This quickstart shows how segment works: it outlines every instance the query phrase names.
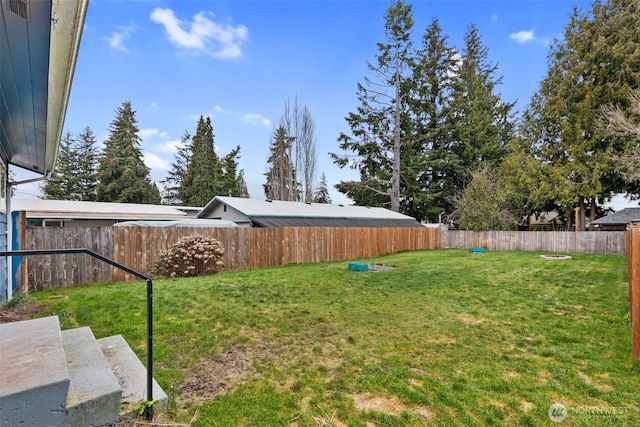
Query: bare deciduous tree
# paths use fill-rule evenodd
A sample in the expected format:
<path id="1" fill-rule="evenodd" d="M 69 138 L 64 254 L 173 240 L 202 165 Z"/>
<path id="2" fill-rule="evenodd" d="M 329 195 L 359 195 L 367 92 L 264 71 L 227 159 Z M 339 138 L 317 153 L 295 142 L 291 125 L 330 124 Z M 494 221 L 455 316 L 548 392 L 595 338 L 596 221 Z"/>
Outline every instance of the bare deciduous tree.
<path id="1" fill-rule="evenodd" d="M 286 130 L 287 136 L 293 138 L 293 142 L 289 148 L 288 157 L 293 160 L 294 164 L 295 175 L 302 188 L 300 201 L 308 202 L 312 201 L 315 184 L 317 157 L 315 133 L 315 123 L 306 105 L 301 107 L 296 96 L 292 106 L 289 99 L 285 102 L 282 114 L 280 118 L 280 125 Z"/>
<path id="2" fill-rule="evenodd" d="M 626 147 L 625 152 L 618 157 L 616 165 L 616 169 L 621 175 L 626 182 L 635 182 L 640 181 L 640 90 L 638 90 L 629 96 L 629 107 L 625 109 L 618 105 L 605 108 L 606 127 L 609 134 L 628 140 Z"/>

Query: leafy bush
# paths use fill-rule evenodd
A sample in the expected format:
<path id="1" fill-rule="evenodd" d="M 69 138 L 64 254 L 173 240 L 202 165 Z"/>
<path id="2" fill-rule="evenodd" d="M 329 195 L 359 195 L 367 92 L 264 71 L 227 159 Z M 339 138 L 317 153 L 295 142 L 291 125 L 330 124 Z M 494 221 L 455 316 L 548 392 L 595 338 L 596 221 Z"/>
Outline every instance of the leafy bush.
<path id="1" fill-rule="evenodd" d="M 225 265 L 221 258 L 224 253 L 224 249 L 220 241 L 206 236 L 196 235 L 182 238 L 174 245 L 160 255 L 152 269 L 152 274 L 168 277 L 192 277 L 204 275 L 213 274 L 224 269 Z"/>

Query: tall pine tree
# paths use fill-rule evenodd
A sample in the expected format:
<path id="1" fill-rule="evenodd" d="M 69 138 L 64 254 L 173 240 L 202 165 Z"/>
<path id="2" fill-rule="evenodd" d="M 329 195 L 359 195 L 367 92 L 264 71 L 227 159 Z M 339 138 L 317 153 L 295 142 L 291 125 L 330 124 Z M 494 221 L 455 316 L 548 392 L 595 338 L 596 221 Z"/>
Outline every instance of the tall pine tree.
<path id="1" fill-rule="evenodd" d="M 268 169 L 265 174 L 266 178 L 266 182 L 263 186 L 266 197 L 271 200 L 298 201 L 300 193 L 300 184 L 296 181 L 295 167 L 290 157 L 291 147 L 295 138 L 288 135 L 284 126 L 280 125 L 275 131 L 269 148 L 270 154 L 267 160 Z"/>
<path id="2" fill-rule="evenodd" d="M 209 117 L 205 118 L 200 116 L 195 133 L 192 138 L 191 146 L 191 155 L 186 170 L 183 182 L 179 192 L 179 197 L 183 204 L 190 206 L 204 206 L 214 197 L 218 195 L 227 195 L 223 192 L 222 177 L 223 173 L 221 163 L 214 149 L 214 137 L 213 128 Z"/>
<path id="3" fill-rule="evenodd" d="M 93 132 L 89 127 L 85 127 L 82 132 L 77 135 L 75 150 L 76 156 L 75 165 L 75 173 L 78 175 L 79 185 L 78 193 L 81 201 L 95 201 L 97 196 L 98 176 L 98 161 L 99 155 L 96 138 Z"/>
<path id="4" fill-rule="evenodd" d="M 418 51 L 414 62 L 412 79 L 408 83 L 408 103 L 411 120 L 407 124 L 411 137 L 403 153 L 403 189 L 402 212 L 418 219 L 436 222 L 441 212 L 452 212 L 455 198 L 458 191 L 455 185 L 455 164 L 449 151 L 449 141 L 452 125 L 449 119 L 453 79 L 457 63 L 454 49 L 449 46 L 447 36 L 443 34 L 438 21 L 434 18 L 423 34 L 422 47 Z"/>
<path id="5" fill-rule="evenodd" d="M 249 198 L 250 196 L 244 176 L 244 169 L 241 169 L 238 174 L 237 179 L 237 187 L 239 192 L 238 197 L 245 198 Z"/>
<path id="6" fill-rule="evenodd" d="M 329 193 L 327 183 L 326 175 L 322 172 L 320 180 L 316 188 L 313 200 L 314 203 L 318 203 L 331 204 L 332 202 Z"/>
<path id="7" fill-rule="evenodd" d="M 336 187 L 359 205 L 388 206 L 394 211 L 400 211 L 401 157 L 403 141 L 406 137 L 401 125 L 407 122 L 406 111 L 406 100 L 403 95 L 413 55 L 412 49 L 411 32 L 413 27 L 412 6 L 399 0 L 392 3 L 385 13 L 385 43 L 378 43 L 378 52 L 375 64 L 367 63 L 369 69 L 374 75 L 373 79 L 365 78 L 365 84 L 358 84 L 357 96 L 361 103 L 356 113 L 349 113 L 346 120 L 351 130 L 351 135 L 343 133 L 339 136 L 341 150 L 351 154 L 340 155 L 331 154 L 334 161 L 340 167 L 349 166 L 360 171 L 360 181 L 341 181 Z"/>
<path id="8" fill-rule="evenodd" d="M 144 164 L 140 146 L 141 142 L 136 124 L 135 112 L 132 108 L 131 103 L 129 99 L 116 109 L 116 117 L 111 124 L 109 129 L 110 133 L 105 143 L 105 148 L 99 160 L 98 175 L 99 181 L 96 201 L 127 203 L 160 204 L 160 195 L 157 187 L 151 180 L 149 174 L 149 168 Z"/>
<path id="9" fill-rule="evenodd" d="M 470 181 L 473 173 L 483 168 L 494 169 L 506 155 L 506 143 L 513 137 L 514 129 L 511 113 L 514 104 L 506 102 L 496 92 L 497 87 L 501 82 L 501 78 L 496 76 L 497 66 L 489 62 L 487 48 L 483 45 L 477 27 L 471 24 L 464 38 L 464 46 L 462 59 L 453 82 L 452 99 L 448 116 L 452 137 L 449 142 L 451 173 L 457 190 L 461 192 Z"/>
<path id="10" fill-rule="evenodd" d="M 46 199 L 92 201 L 96 199 L 98 151 L 95 137 L 90 128 L 86 127 L 81 133 L 75 136 L 68 132 L 63 136 L 60 146 L 54 175 L 41 187 L 42 197 Z"/>
<path id="11" fill-rule="evenodd" d="M 78 176 L 75 172 L 75 164 L 77 157 L 75 153 L 75 140 L 73 136 L 70 132 L 66 132 L 62 138 L 59 147 L 58 155 L 53 176 L 41 187 L 42 199 L 65 200 L 79 200 L 77 193 L 79 187 Z"/>
<path id="12" fill-rule="evenodd" d="M 165 179 L 161 182 L 162 188 L 162 203 L 169 205 L 182 205 L 182 201 L 180 198 L 180 191 L 184 181 L 191 154 L 191 136 L 186 130 L 182 137 L 173 161 Z"/>

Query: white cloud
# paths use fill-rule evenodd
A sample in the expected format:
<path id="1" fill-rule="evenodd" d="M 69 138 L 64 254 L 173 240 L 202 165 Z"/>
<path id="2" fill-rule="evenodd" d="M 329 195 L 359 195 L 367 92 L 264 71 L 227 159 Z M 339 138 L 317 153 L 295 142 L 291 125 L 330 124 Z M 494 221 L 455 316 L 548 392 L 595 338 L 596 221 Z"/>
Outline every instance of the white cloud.
<path id="1" fill-rule="evenodd" d="M 230 116 L 232 119 L 241 121 L 253 125 L 261 125 L 267 127 L 271 125 L 271 120 L 258 113 L 246 113 L 224 109 L 222 106 L 217 105 L 213 107 L 213 112 L 201 115 L 204 117 L 208 117 L 212 119 L 221 115 Z M 195 121 L 199 120 L 201 116 L 199 115 L 190 115 L 189 118 Z"/>
<path id="2" fill-rule="evenodd" d="M 165 141 L 165 142 L 157 146 L 157 150 L 163 152 L 168 152 L 172 153 L 177 151 L 177 149 L 183 147 L 184 145 L 180 139 L 175 139 L 173 140 Z"/>
<path id="3" fill-rule="evenodd" d="M 124 42 L 136 28 L 135 26 L 130 26 L 126 27 L 118 26 L 119 31 L 114 31 L 108 36 L 103 37 L 104 40 L 106 40 L 111 48 L 125 52 L 129 52 L 125 45 L 124 47 Z"/>
<path id="4" fill-rule="evenodd" d="M 207 16 L 214 17 L 212 13 L 200 12 L 196 14 L 191 22 L 186 22 L 177 18 L 172 9 L 155 8 L 150 15 L 152 21 L 164 26 L 170 41 L 179 48 L 196 53 L 205 52 L 222 59 L 237 58 L 242 55 L 241 46 L 242 42 L 248 38 L 248 29 L 243 25 L 234 26 L 227 23 L 216 23 Z"/>
<path id="5" fill-rule="evenodd" d="M 157 102 L 154 101 L 150 103 L 150 108 L 154 109 L 157 108 L 158 105 Z"/>
<path id="6" fill-rule="evenodd" d="M 494 24 L 498 22 L 499 21 L 499 17 L 497 13 L 493 13 L 491 17 L 492 24 L 493 22 Z"/>
<path id="7" fill-rule="evenodd" d="M 525 43 L 531 41 L 535 39 L 534 31 L 532 28 L 531 30 L 525 31 L 524 30 L 514 33 L 509 34 L 509 38 L 515 40 L 519 43 Z"/>
<path id="8" fill-rule="evenodd" d="M 168 170 L 170 167 L 170 163 L 159 156 L 153 153 L 144 154 L 143 159 L 145 165 L 151 169 L 155 169 Z"/>
<path id="9" fill-rule="evenodd" d="M 243 120 L 248 123 L 254 125 L 259 124 L 265 126 L 270 126 L 271 124 L 271 120 L 259 114 L 255 113 L 247 113 L 243 115 Z"/>
<path id="10" fill-rule="evenodd" d="M 138 136 L 143 140 L 145 140 L 161 133 L 160 132 L 159 130 L 155 128 L 146 128 L 144 129 L 140 129 L 138 133 Z"/>

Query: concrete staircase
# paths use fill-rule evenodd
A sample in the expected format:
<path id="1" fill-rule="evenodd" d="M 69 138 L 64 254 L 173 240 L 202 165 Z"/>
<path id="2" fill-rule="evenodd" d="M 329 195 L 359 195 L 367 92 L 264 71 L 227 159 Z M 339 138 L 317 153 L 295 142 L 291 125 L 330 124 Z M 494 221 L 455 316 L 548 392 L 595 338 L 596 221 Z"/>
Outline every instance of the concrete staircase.
<path id="1" fill-rule="evenodd" d="M 84 427 L 113 426 L 120 420 L 134 417 L 146 398 L 146 369 L 125 341 L 121 335 L 96 340 L 89 327 L 61 331 L 58 316 L 50 317 L 0 325 L 0 425 L 4 427 L 15 426 L 71 426 Z M 166 410 L 167 396 L 154 380 L 153 397 L 159 401 L 153 406 L 157 409 Z"/>

